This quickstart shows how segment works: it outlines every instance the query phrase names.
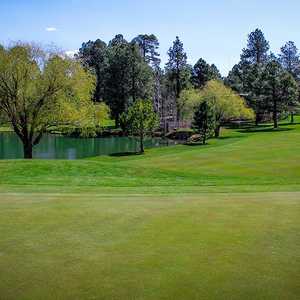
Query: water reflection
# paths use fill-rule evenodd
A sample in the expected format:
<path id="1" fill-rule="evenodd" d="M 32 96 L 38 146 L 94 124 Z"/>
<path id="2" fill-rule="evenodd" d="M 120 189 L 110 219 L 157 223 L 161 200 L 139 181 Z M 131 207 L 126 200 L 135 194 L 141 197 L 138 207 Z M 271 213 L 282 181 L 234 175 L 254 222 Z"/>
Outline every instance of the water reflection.
<path id="1" fill-rule="evenodd" d="M 126 137 L 91 138 L 73 138 L 55 135 L 45 135 L 37 146 L 34 147 L 33 154 L 34 158 L 49 159 L 72 159 L 88 157 L 100 155 L 107 155 L 115 153 L 132 152 L 138 151 L 139 147 L 138 139 Z M 22 144 L 17 136 L 11 132 L 2 132 L 0 135 L 0 159 L 6 159 L 23 158 Z M 148 148 L 172 145 L 176 143 L 173 141 L 157 138 L 153 138 L 145 140 L 145 147 Z"/>

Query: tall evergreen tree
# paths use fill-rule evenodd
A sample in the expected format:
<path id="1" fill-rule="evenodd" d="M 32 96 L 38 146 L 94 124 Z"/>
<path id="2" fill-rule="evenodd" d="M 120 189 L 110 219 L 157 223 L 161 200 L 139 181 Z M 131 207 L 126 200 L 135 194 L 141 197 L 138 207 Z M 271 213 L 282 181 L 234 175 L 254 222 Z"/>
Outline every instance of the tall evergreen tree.
<path id="1" fill-rule="evenodd" d="M 254 109 L 256 116 L 255 122 L 257 126 L 262 119 L 265 109 L 265 104 L 261 95 L 261 91 L 263 83 L 261 75 L 267 62 L 274 59 L 273 55 L 268 53 L 270 48 L 268 42 L 265 38 L 263 32 L 259 29 L 257 29 L 249 34 L 248 39 L 247 47 L 242 50 L 241 60 L 238 64 L 234 66 L 232 70 L 229 74 L 225 82 L 228 84 L 240 94 L 246 98 L 250 107 Z"/>
<path id="2" fill-rule="evenodd" d="M 279 55 L 279 60 L 284 69 L 288 71 L 294 78 L 294 79 L 299 80 L 300 72 L 300 62 L 298 50 L 294 42 L 290 41 L 289 40 L 281 49 L 281 51 Z"/>
<path id="3" fill-rule="evenodd" d="M 120 33 L 114 39 L 110 41 L 108 48 L 108 64 L 106 78 L 106 90 L 105 99 L 108 105 L 110 106 L 112 115 L 114 118 L 118 127 L 119 123 L 120 114 L 125 111 L 131 102 L 135 102 L 139 98 L 151 98 L 153 94 L 153 84 L 154 86 L 153 76 L 151 68 L 144 60 L 136 43 L 128 43 Z"/>
<path id="4" fill-rule="evenodd" d="M 177 111 L 177 121 L 179 121 L 180 113 L 177 101 L 179 99 L 181 91 L 188 85 L 190 77 L 191 71 L 187 63 L 187 56 L 184 50 L 183 45 L 178 36 L 177 36 L 174 42 L 173 41 L 173 46 L 169 49 L 168 53 L 169 59 L 166 65 L 166 71 L 168 78 L 169 82 L 169 86 L 174 88 L 175 100 Z"/>
<path id="5" fill-rule="evenodd" d="M 141 54 L 145 61 L 146 62 L 156 69 L 160 64 L 160 54 L 158 53 L 159 43 L 157 37 L 153 34 L 147 35 L 149 34 L 140 34 L 132 40 L 132 42 L 137 44 L 138 45 L 141 52 Z"/>
<path id="6" fill-rule="evenodd" d="M 137 44 L 131 42 L 128 46 L 129 53 L 128 54 L 130 67 L 129 74 L 130 85 L 131 85 L 129 93 L 132 101 L 135 102 L 137 98 L 144 99 L 148 99 L 152 98 L 153 94 L 154 80 L 152 70 L 150 66 L 146 63 L 141 55 Z"/>
<path id="7" fill-rule="evenodd" d="M 266 62 L 268 57 L 268 52 L 270 48 L 269 43 L 265 38 L 264 34 L 263 33 L 260 29 L 256 29 L 256 30 L 250 33 L 248 37 L 247 49 L 245 47 L 242 51 L 241 59 L 245 61 L 247 61 L 253 64 L 254 63 L 260 64 Z"/>
<path id="8" fill-rule="evenodd" d="M 90 40 L 82 45 L 75 57 L 80 60 L 83 66 L 90 70 L 95 74 L 96 78 L 96 86 L 94 94 L 94 101 L 100 102 L 103 99 L 105 91 L 105 85 L 107 61 L 107 47 L 106 43 L 99 39 L 95 41 Z"/>
<path id="9" fill-rule="evenodd" d="M 274 125 L 274 129 L 278 127 L 278 119 L 281 112 L 288 111 L 289 107 L 294 100 L 298 97 L 298 87 L 296 82 L 290 73 L 284 70 L 280 64 L 274 60 L 268 63 L 265 68 L 263 74 L 263 85 L 264 83 L 262 94 L 268 107 L 268 111 L 272 113 L 272 117 Z"/>

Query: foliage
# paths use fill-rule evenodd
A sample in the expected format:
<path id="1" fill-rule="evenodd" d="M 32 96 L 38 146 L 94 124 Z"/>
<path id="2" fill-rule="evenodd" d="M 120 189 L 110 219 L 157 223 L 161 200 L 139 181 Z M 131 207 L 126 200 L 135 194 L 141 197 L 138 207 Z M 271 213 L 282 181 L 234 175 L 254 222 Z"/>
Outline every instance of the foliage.
<path id="1" fill-rule="evenodd" d="M 96 126 L 102 126 L 110 121 L 110 110 L 108 106 L 103 102 L 102 102 L 98 104 L 95 104 L 94 108 L 95 110 L 95 122 Z"/>
<path id="2" fill-rule="evenodd" d="M 82 44 L 81 48 L 79 50 L 78 54 L 75 55 L 77 59 L 81 62 L 84 67 L 90 70 L 95 74 L 96 80 L 96 84 L 94 96 L 94 100 L 98 102 L 103 100 L 104 96 L 105 86 L 106 73 L 107 63 L 107 44 L 99 39 L 95 41 L 88 40 L 90 41 Z"/>
<path id="3" fill-rule="evenodd" d="M 247 47 L 242 50 L 241 60 L 246 61 L 252 64 L 256 64 L 255 63 L 259 64 L 264 63 L 267 61 L 268 57 L 268 52 L 270 48 L 269 43 L 265 38 L 264 34 L 263 33 L 260 29 L 256 29 L 256 30 L 250 33 L 248 37 L 248 40 Z"/>
<path id="4" fill-rule="evenodd" d="M 196 107 L 201 103 L 206 101 L 212 106 L 215 116 L 215 134 L 218 138 L 221 125 L 228 121 L 235 119 L 253 119 L 253 111 L 246 106 L 245 100 L 230 88 L 225 86 L 221 81 L 216 80 L 212 80 L 207 83 L 203 89 L 199 90 L 193 90 L 185 91 L 182 95 L 181 100 L 181 104 L 185 119 L 186 118 L 190 118 L 194 112 Z"/>
<path id="5" fill-rule="evenodd" d="M 153 34 L 140 34 L 132 40 L 132 44 L 133 43 L 137 44 L 141 52 L 143 59 L 155 69 L 159 68 L 160 62 L 161 61 L 159 57 L 160 55 L 157 50 L 158 50 L 159 44 L 157 37 Z"/>
<path id="6" fill-rule="evenodd" d="M 219 71 L 215 65 L 214 64 L 210 65 L 203 59 L 201 57 L 194 66 L 192 70 L 192 82 L 195 87 L 200 88 L 204 86 L 208 81 L 215 79 L 221 79 L 221 75 Z"/>
<path id="7" fill-rule="evenodd" d="M 144 97 L 151 97 L 153 93 L 153 78 L 151 69 L 142 57 L 137 44 L 135 43 L 129 43 L 124 39 L 122 35 L 117 35 L 109 44 L 107 54 L 108 52 L 108 60 L 105 101 L 110 107 L 113 118 L 116 120 L 116 126 L 120 125 L 119 124 L 120 115 L 126 110 L 130 103 L 136 101 L 137 98 Z"/>
<path id="8" fill-rule="evenodd" d="M 177 113 L 177 121 L 179 121 L 180 115 L 180 108 L 178 104 L 178 100 L 180 96 L 181 91 L 189 85 L 190 81 L 191 71 L 190 66 L 187 65 L 187 56 L 184 50 L 183 44 L 177 35 L 176 38 L 168 52 L 169 59 L 166 65 L 166 70 L 167 82 L 169 93 L 172 93 L 174 95 Z"/>
<path id="9" fill-rule="evenodd" d="M 14 130 L 22 142 L 24 147 L 24 155 L 27 159 L 32 157 L 32 149 L 34 145 L 38 144 L 43 134 L 50 125 L 60 122 L 66 122 L 79 124 L 84 128 L 90 127 L 92 116 L 91 114 L 93 106 L 90 100 L 94 87 L 94 77 L 82 68 L 79 63 L 53 54 L 47 54 L 42 49 L 37 49 L 31 45 L 16 45 L 14 47 L 0 51 L 0 108 L 3 114 L 4 112 L 12 125 Z"/>
<path id="10" fill-rule="evenodd" d="M 151 100 L 138 100 L 132 104 L 129 108 L 126 114 L 124 113 L 122 117 L 123 122 L 126 123 L 126 128 L 128 129 L 129 133 L 134 135 L 138 135 L 140 140 L 140 152 L 143 153 L 144 151 L 144 139 L 147 135 L 153 131 L 158 124 L 158 120 L 156 115 L 153 109 L 153 105 Z"/>
<path id="11" fill-rule="evenodd" d="M 278 127 L 278 114 L 293 109 L 297 104 L 298 96 L 298 86 L 292 75 L 283 69 L 280 64 L 276 61 L 270 61 L 266 66 L 263 73 L 263 86 L 262 95 L 264 99 L 265 104 L 270 112 L 272 112 L 272 116 L 274 125 L 274 129 Z"/>
<path id="12" fill-rule="evenodd" d="M 300 72 L 300 62 L 298 50 L 294 42 L 290 41 L 289 41 L 282 47 L 281 48 L 281 52 L 279 55 L 279 61 L 284 69 L 288 71 L 294 78 L 295 80 L 299 80 Z"/>
<path id="13" fill-rule="evenodd" d="M 215 116 L 214 109 L 212 105 L 212 104 L 207 101 L 203 101 L 196 107 L 194 115 L 193 126 L 200 134 L 201 140 L 202 138 L 202 143 L 205 144 L 207 139 L 211 136 L 215 128 Z"/>

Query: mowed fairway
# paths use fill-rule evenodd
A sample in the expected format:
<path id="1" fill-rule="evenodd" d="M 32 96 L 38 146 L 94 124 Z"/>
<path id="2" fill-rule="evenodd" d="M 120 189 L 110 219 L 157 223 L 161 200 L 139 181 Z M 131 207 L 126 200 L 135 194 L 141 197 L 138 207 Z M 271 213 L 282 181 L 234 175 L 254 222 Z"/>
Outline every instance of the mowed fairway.
<path id="1" fill-rule="evenodd" d="M 283 126 L 282 131 L 272 132 L 267 128 L 260 128 L 259 132 L 231 130 L 224 131 L 224 139 L 212 140 L 208 146 L 180 146 L 148 150 L 144 156 L 114 157 L 102 157 L 73 161 L 0 161 L 0 299 L 230 299 L 300 299 L 300 125 Z"/>

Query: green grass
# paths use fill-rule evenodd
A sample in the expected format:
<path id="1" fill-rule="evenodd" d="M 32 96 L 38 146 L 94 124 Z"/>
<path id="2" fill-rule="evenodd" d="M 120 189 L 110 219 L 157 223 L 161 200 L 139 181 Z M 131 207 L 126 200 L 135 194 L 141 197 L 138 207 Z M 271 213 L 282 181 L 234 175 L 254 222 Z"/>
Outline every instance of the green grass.
<path id="1" fill-rule="evenodd" d="M 10 160 L 0 161 L 0 299 L 190 299 L 300 299 L 300 125 L 282 125 L 281 130 L 272 131 L 267 126 L 246 130 L 225 130 L 221 139 L 211 140 L 207 146 L 177 146 L 147 150 L 145 155 L 122 157 L 97 157 L 75 161 L 57 160 Z"/>

